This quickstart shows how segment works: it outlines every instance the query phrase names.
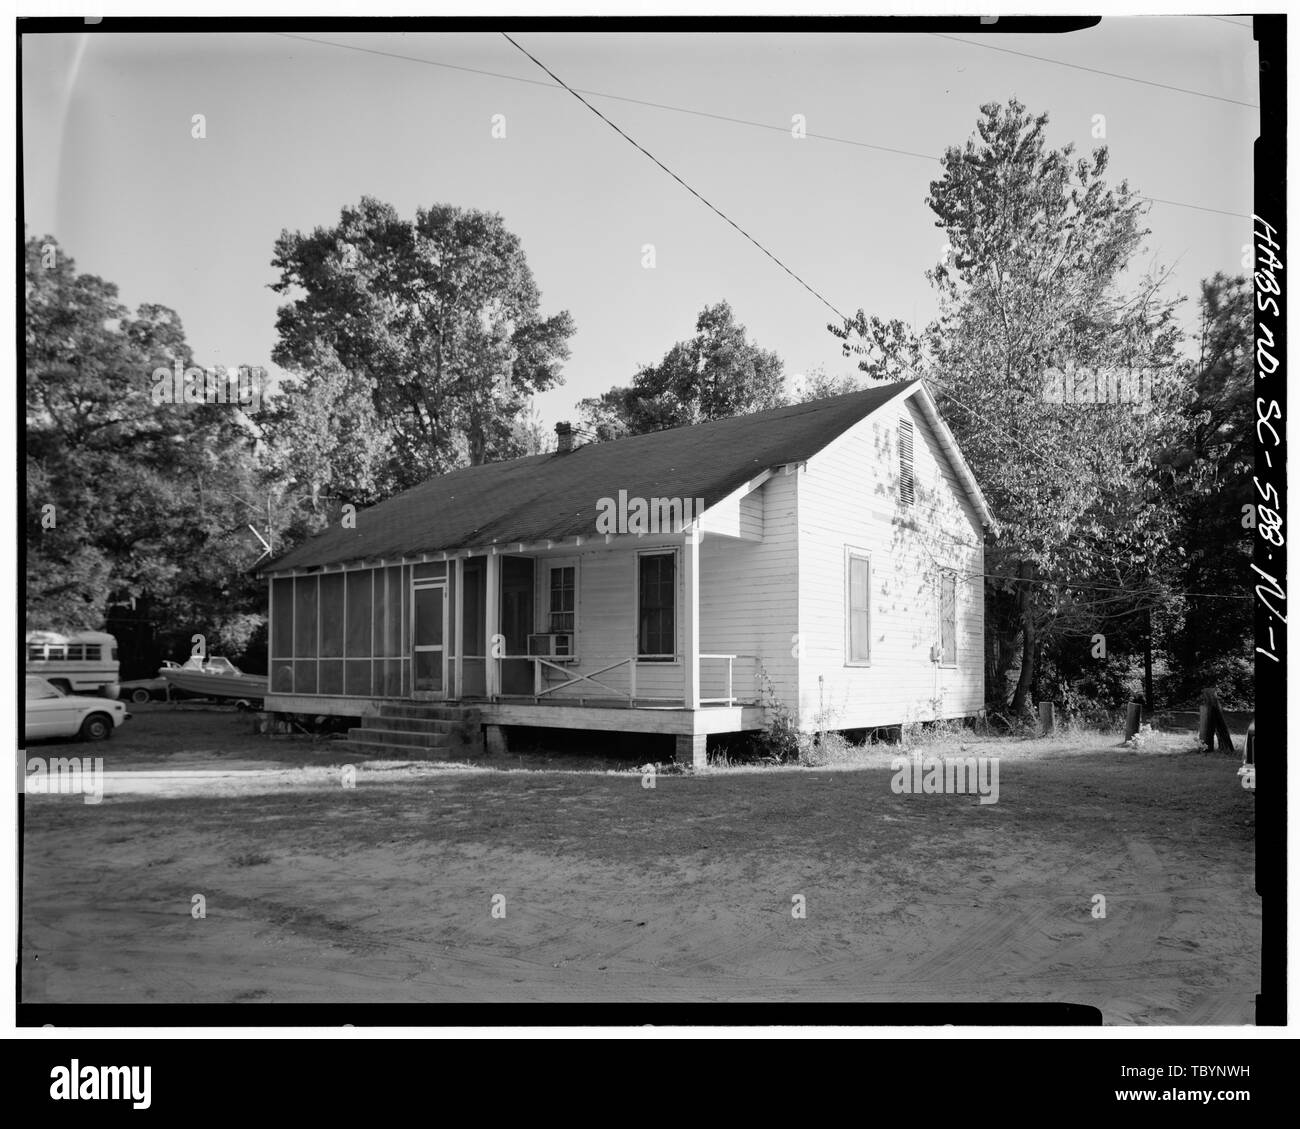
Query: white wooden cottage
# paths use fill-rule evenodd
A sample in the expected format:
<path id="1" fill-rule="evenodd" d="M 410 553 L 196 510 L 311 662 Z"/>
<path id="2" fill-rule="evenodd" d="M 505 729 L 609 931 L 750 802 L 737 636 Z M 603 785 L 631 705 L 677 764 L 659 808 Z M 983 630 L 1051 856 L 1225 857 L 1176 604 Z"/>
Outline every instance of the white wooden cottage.
<path id="1" fill-rule="evenodd" d="M 459 708 L 472 705 L 492 744 L 508 725 L 674 734 L 678 758 L 702 765 L 706 735 L 762 728 L 779 701 L 804 731 L 884 726 L 977 714 L 983 707 L 983 539 L 993 517 L 924 384 L 911 381 L 701 425 L 573 448 L 562 424 L 559 452 L 458 470 L 406 491 L 307 541 L 264 569 L 270 584 L 270 711 L 363 717 L 357 740 L 437 747 Z"/>

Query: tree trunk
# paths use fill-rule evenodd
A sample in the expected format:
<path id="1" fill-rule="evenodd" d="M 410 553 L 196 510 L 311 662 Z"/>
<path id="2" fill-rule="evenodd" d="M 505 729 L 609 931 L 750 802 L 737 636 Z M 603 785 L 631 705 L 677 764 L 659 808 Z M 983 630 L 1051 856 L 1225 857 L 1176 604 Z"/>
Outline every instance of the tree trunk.
<path id="1" fill-rule="evenodd" d="M 1022 637 L 1022 660 L 1019 678 L 1011 705 L 1012 716 L 1020 716 L 1028 712 L 1028 702 L 1035 681 L 1038 644 L 1034 620 L 1033 579 L 1036 568 L 1034 562 L 1022 562 L 1018 571 L 1022 581 L 1018 598 L 1018 607 Z"/>

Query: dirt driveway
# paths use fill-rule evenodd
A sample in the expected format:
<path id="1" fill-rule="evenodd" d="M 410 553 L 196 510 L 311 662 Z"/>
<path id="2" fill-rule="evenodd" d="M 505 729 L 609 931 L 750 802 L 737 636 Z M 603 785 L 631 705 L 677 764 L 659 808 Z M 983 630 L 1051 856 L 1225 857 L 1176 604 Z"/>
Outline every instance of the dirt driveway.
<path id="1" fill-rule="evenodd" d="M 128 741 L 28 749 L 28 755 L 99 754 L 118 781 L 96 805 L 72 796 L 28 795 L 25 810 L 21 999 L 32 1002 L 865 1001 L 1064 1001 L 1096 1005 L 1110 1024 L 1250 1023 L 1259 977 L 1259 903 L 1253 891 L 1254 809 L 1227 756 L 1034 742 L 978 747 L 979 755 L 1004 753 L 996 805 L 961 795 L 895 795 L 888 763 L 848 770 L 796 769 L 658 776 L 650 789 L 635 771 L 524 771 L 362 763 L 336 749 L 250 737 L 247 718 L 207 713 L 189 741 L 160 736 L 144 713 Z M 345 788 L 342 761 L 356 763 L 355 786 Z M 207 916 L 192 917 L 193 896 L 202 895 Z M 189 777 L 177 769 L 219 771 L 221 776 Z M 807 917 L 791 915 L 802 896 Z"/>

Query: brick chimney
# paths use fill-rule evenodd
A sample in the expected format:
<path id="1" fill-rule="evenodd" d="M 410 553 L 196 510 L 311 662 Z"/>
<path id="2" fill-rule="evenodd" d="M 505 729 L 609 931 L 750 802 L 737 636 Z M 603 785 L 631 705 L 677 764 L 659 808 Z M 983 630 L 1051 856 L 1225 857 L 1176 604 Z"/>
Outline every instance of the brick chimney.
<path id="1" fill-rule="evenodd" d="M 574 443 L 571 424 L 567 421 L 556 423 L 555 428 L 557 439 L 557 452 L 562 454 L 572 452 Z"/>

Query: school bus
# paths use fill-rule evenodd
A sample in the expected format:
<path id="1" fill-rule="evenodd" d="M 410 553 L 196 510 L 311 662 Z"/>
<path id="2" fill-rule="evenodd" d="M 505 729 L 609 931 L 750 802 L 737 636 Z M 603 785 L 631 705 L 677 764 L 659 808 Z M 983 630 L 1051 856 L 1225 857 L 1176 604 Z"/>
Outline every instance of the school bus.
<path id="1" fill-rule="evenodd" d="M 26 673 L 41 676 L 66 693 L 95 695 L 115 700 L 119 695 L 119 664 L 116 637 L 105 633 L 86 631 L 67 636 L 47 631 L 29 632 L 26 637 Z"/>

